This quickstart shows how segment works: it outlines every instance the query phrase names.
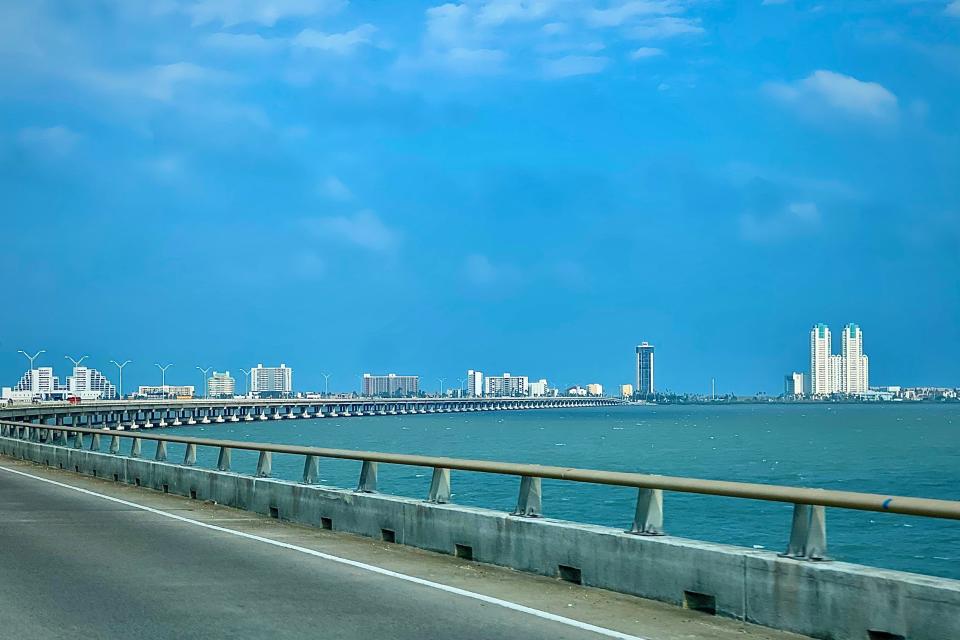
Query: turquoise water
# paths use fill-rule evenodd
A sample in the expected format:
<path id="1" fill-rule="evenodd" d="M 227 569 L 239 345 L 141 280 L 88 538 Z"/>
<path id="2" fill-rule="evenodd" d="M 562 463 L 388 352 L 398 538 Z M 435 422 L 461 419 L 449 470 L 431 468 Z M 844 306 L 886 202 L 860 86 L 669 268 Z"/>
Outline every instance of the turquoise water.
<path id="1" fill-rule="evenodd" d="M 207 437 L 570 466 L 960 500 L 960 405 L 835 405 L 641 406 L 580 409 L 228 423 L 168 429 L 164 432 Z M 834 559 L 960 579 L 960 522 L 828 508 L 827 517 L 829 554 Z M 665 527 L 671 535 L 783 551 L 788 538 L 792 506 L 777 503 L 665 493 Z M 543 481 L 545 516 L 626 528 L 631 524 L 636 490 L 556 481 Z M 453 502 L 511 511 L 516 502 L 517 478 L 453 471 Z M 425 498 L 430 483 L 430 469 L 380 465 L 381 492 Z M 359 472 L 359 462 L 321 460 L 321 483 L 353 488 Z M 274 455 L 274 476 L 299 480 L 303 457 Z M 256 453 L 234 452 L 234 470 L 253 473 Z M 200 450 L 198 463 L 215 467 L 216 450 Z M 145 445 L 144 455 L 152 455 L 152 445 Z M 171 446 L 171 460 L 179 450 Z"/>

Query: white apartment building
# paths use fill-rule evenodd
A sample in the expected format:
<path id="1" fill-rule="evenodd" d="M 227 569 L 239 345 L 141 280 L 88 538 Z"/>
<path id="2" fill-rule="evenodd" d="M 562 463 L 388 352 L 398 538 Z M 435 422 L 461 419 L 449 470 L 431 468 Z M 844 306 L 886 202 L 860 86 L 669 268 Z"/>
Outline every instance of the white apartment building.
<path id="1" fill-rule="evenodd" d="M 40 367 L 26 371 L 13 389 L 14 392 L 29 392 L 33 394 L 46 395 L 62 390 L 58 378 L 54 375 L 52 367 Z"/>
<path id="2" fill-rule="evenodd" d="M 279 367 L 265 367 L 261 363 L 250 370 L 250 385 L 251 393 L 263 397 L 281 397 L 290 395 L 292 391 L 292 370 L 282 363 Z"/>
<path id="3" fill-rule="evenodd" d="M 117 397 L 116 387 L 98 370 L 82 366 L 76 366 L 73 370 L 73 375 L 67 378 L 67 389 L 80 397 L 94 399 L 113 399 Z"/>
<path id="4" fill-rule="evenodd" d="M 829 393 L 844 393 L 844 364 L 842 355 L 831 354 L 830 359 L 830 364 L 829 368 L 830 376 L 830 389 Z"/>
<path id="5" fill-rule="evenodd" d="M 485 380 L 485 392 L 488 397 L 509 397 L 526 396 L 528 392 L 528 376 L 513 376 L 509 373 L 505 373 L 501 376 L 487 376 Z"/>
<path id="6" fill-rule="evenodd" d="M 863 344 L 862 333 L 858 325 L 851 323 L 843 328 L 841 345 L 842 351 L 843 365 L 842 386 L 841 391 L 850 394 L 857 394 L 864 393 L 869 390 L 868 377 L 868 365 L 866 357 L 863 353 Z"/>
<path id="7" fill-rule="evenodd" d="M 235 393 L 236 383 L 235 379 L 231 376 L 229 371 L 225 372 L 221 372 L 213 371 L 211 376 L 207 379 L 207 396 L 213 398 L 232 398 Z"/>
<path id="8" fill-rule="evenodd" d="M 193 398 L 195 393 L 195 387 L 191 385 L 143 385 L 139 387 L 136 396 L 142 398 Z"/>
<path id="9" fill-rule="evenodd" d="M 481 371 L 469 370 L 467 371 L 466 388 L 465 392 L 468 397 L 482 397 L 484 388 L 483 383 L 484 378 Z"/>
<path id="10" fill-rule="evenodd" d="M 383 375 L 375 375 L 364 372 L 362 381 L 363 385 L 362 395 L 370 397 L 384 396 L 395 397 L 404 397 L 417 395 L 419 391 L 419 376 L 413 375 L 398 375 L 394 373 Z"/>
<path id="11" fill-rule="evenodd" d="M 548 383 L 546 379 L 541 379 L 537 381 L 529 382 L 527 386 L 528 390 L 528 395 L 532 397 L 539 397 L 546 396 L 548 392 Z"/>
<path id="12" fill-rule="evenodd" d="M 833 383 L 831 373 L 831 367 L 832 341 L 829 327 L 825 324 L 819 323 L 812 328 L 810 335 L 810 393 L 815 396 L 824 396 L 833 393 Z"/>
<path id="13" fill-rule="evenodd" d="M 784 383 L 784 396 L 790 396 L 797 397 L 805 395 L 805 387 L 804 374 L 801 372 L 793 372 L 786 375 Z"/>
<path id="14" fill-rule="evenodd" d="M 587 386 L 587 394 L 591 396 L 603 396 L 603 386 L 598 383 L 588 383 Z"/>

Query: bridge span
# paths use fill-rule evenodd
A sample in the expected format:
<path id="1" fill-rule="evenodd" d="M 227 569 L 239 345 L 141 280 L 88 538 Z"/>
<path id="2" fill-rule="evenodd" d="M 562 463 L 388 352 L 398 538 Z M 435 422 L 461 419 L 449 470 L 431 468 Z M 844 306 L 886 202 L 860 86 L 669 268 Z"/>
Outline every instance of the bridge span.
<path id="1" fill-rule="evenodd" d="M 596 407 L 621 404 L 619 400 L 606 397 L 577 398 L 571 397 L 536 398 L 413 398 L 395 399 L 373 398 L 342 399 L 336 398 L 314 399 L 240 399 L 218 400 L 214 399 L 147 401 L 130 400 L 85 402 L 80 404 L 52 403 L 13 405 L 0 409 L 0 419 L 64 426 L 77 426 L 113 429 L 131 429 L 245 421 L 399 415 Z"/>

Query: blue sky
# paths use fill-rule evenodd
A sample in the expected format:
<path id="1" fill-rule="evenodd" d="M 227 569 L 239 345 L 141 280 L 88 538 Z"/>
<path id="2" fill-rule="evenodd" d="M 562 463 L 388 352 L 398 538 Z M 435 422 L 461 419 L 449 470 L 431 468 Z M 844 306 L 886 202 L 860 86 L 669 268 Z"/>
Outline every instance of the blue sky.
<path id="1" fill-rule="evenodd" d="M 44 362 L 67 372 L 65 355 L 91 354 L 91 364 L 109 371 L 108 359 L 132 359 L 124 385 L 159 382 L 153 362 L 174 362 L 167 381 L 197 383 L 196 365 L 230 369 L 283 361 L 294 367 L 297 388 L 320 388 L 326 371 L 334 388 L 354 387 L 360 371 L 420 373 L 433 388 L 439 375 L 455 386 L 467 368 L 544 377 L 557 384 L 631 381 L 634 344 L 648 339 L 658 348 L 658 387 L 705 392 L 713 375 L 722 391 L 778 393 L 784 372 L 808 367 L 808 330 L 816 322 L 861 324 L 874 384 L 960 384 L 960 1 L 859 2 L 643 0 L 484 0 L 451 4 L 330 0 L 80 1 L 8 1 L 0 5 L 0 183 L 7 309 L 0 317 L 0 378 L 10 386 L 27 363 L 15 350 L 47 349 Z"/>

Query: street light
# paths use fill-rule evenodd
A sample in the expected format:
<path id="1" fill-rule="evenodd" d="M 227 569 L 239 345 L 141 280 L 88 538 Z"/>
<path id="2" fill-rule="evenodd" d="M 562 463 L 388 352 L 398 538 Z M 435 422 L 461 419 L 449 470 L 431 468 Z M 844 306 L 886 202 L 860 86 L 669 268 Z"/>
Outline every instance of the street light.
<path id="1" fill-rule="evenodd" d="M 69 360 L 73 363 L 75 368 L 79 366 L 83 361 L 89 357 L 90 356 L 86 355 L 82 356 L 79 360 L 73 358 L 68 355 L 67 354 L 64 358 Z"/>
<path id="2" fill-rule="evenodd" d="M 197 369 L 203 373 L 203 393 L 204 393 L 203 397 L 206 398 L 208 394 L 207 393 L 208 389 L 207 388 L 207 374 L 212 367 L 202 368 L 196 365 L 196 369 Z"/>
<path id="3" fill-rule="evenodd" d="M 24 351 L 19 349 L 18 353 L 22 354 L 28 359 L 30 363 L 30 368 L 32 372 L 34 366 L 34 362 L 41 354 L 45 353 L 45 350 L 41 350 L 36 353 L 32 356 L 31 356 Z"/>
<path id="4" fill-rule="evenodd" d="M 165 382 L 165 372 L 172 364 L 172 363 L 162 366 L 159 364 L 155 363 L 155 366 L 161 370 L 161 392 L 165 400 L 167 398 L 167 394 Z"/>
<path id="5" fill-rule="evenodd" d="M 245 374 L 245 395 L 249 396 L 249 389 L 251 370 L 240 369 L 241 372 Z"/>
<path id="6" fill-rule="evenodd" d="M 438 380 L 440 384 L 440 388 L 439 397 L 443 397 L 443 390 L 444 386 L 445 378 L 441 377 Z"/>
<path id="7" fill-rule="evenodd" d="M 124 367 L 132 361 L 126 359 L 122 364 L 117 362 L 116 360 L 111 360 L 110 362 L 118 367 L 119 373 L 119 378 L 118 395 L 120 400 L 124 399 L 123 398 L 122 387 L 122 372 Z"/>
<path id="8" fill-rule="evenodd" d="M 459 378 L 458 380 L 460 384 L 460 393 L 459 397 L 462 398 L 464 397 L 464 383 L 466 380 L 466 378 Z"/>
<path id="9" fill-rule="evenodd" d="M 325 379 L 325 391 L 324 393 L 326 397 L 329 397 L 329 378 L 330 378 L 332 374 L 326 373 L 321 373 L 321 374 Z"/>

